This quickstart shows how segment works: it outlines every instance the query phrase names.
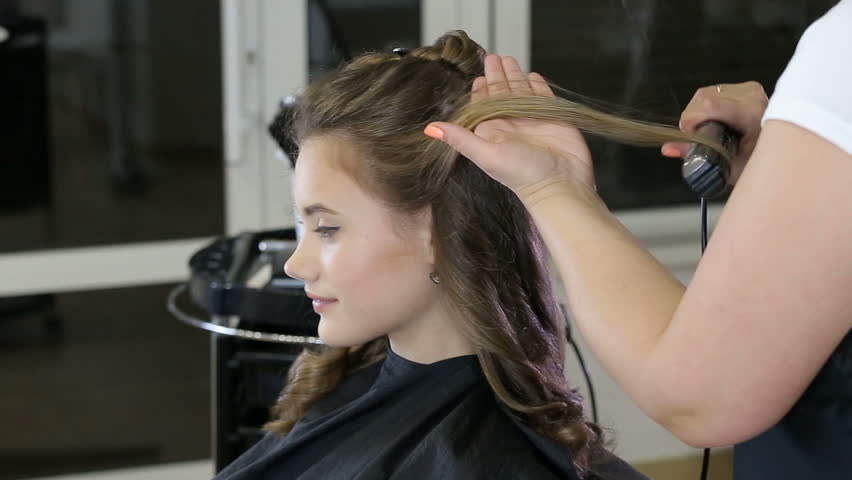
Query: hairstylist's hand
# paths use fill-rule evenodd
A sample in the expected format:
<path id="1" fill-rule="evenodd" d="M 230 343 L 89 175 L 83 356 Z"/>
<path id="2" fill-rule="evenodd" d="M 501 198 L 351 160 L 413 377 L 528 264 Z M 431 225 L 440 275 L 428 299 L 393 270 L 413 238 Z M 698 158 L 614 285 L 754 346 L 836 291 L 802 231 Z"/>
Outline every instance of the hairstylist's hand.
<path id="1" fill-rule="evenodd" d="M 568 189 L 583 196 L 596 195 L 591 156 L 586 143 L 579 130 L 567 124 L 524 119 L 496 119 L 486 121 L 477 126 L 473 132 L 454 124 L 443 122 L 432 123 L 423 131 L 429 136 L 443 140 L 477 165 L 490 176 L 510 188 L 527 204 L 534 203 L 552 189 Z M 473 84 L 471 102 L 497 96 L 554 95 L 544 79 L 536 73 L 525 74 L 514 58 L 488 55 L 485 60 L 485 77 L 478 77 Z"/>
<path id="2" fill-rule="evenodd" d="M 721 84 L 698 89 L 682 114 L 680 120 L 681 131 L 694 132 L 697 126 L 709 120 L 717 120 L 736 130 L 742 135 L 734 161 L 731 165 L 730 183 L 735 184 L 755 147 L 761 128 L 760 122 L 768 103 L 768 98 L 761 84 L 754 81 L 735 84 Z M 662 146 L 662 154 L 669 157 L 684 157 L 689 149 L 689 143 L 667 143 Z"/>

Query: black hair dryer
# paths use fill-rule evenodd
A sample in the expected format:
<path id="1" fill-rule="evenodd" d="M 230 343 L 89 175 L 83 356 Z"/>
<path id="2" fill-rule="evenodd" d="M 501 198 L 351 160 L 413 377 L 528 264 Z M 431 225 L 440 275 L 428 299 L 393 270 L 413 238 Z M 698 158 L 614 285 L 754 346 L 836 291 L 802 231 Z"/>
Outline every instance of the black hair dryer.
<path id="1" fill-rule="evenodd" d="M 693 191 L 703 198 L 712 199 L 727 193 L 730 174 L 730 167 L 726 159 L 717 151 L 707 146 L 697 143 L 693 143 L 686 155 L 682 167 L 682 174 L 685 181 Z M 716 141 L 724 146 L 730 154 L 734 156 L 740 138 L 739 134 L 722 123 L 715 121 L 707 121 L 697 127 L 696 134 Z"/>

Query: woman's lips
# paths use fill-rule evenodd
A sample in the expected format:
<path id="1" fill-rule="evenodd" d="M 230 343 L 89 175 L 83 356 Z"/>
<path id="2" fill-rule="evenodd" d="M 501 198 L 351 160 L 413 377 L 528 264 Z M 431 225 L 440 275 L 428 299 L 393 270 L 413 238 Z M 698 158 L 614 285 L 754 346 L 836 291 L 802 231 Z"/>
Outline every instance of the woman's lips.
<path id="1" fill-rule="evenodd" d="M 316 299 L 312 302 L 314 310 L 318 313 L 321 313 L 334 304 L 337 303 L 337 300 L 316 300 Z"/>
<path id="2" fill-rule="evenodd" d="M 312 305 L 314 309 L 318 314 L 324 311 L 332 305 L 338 302 L 336 299 L 321 297 L 310 292 L 306 291 L 307 296 L 312 299 Z"/>

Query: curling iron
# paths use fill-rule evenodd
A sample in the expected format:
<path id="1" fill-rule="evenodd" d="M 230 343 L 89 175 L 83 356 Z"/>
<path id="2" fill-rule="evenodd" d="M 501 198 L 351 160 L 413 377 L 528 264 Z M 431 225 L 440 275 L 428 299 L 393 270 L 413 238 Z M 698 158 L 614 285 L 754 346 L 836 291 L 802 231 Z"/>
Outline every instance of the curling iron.
<path id="1" fill-rule="evenodd" d="M 682 167 L 682 174 L 689 187 L 702 198 L 712 199 L 720 196 L 727 192 L 729 184 L 730 166 L 725 158 L 717 151 L 703 144 L 693 143 L 686 155 Z M 720 122 L 714 121 L 707 121 L 698 126 L 695 134 L 714 140 L 723 145 L 730 154 L 734 156 L 740 138 L 739 134 Z"/>

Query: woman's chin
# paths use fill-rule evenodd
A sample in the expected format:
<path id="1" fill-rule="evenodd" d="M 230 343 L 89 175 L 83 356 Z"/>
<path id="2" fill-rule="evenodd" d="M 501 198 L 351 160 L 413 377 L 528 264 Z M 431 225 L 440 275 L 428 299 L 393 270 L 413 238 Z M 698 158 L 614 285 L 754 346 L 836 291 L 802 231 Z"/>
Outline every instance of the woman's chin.
<path id="1" fill-rule="evenodd" d="M 339 331 L 339 328 L 329 325 L 327 319 L 321 317 L 318 326 L 318 335 L 325 345 L 332 347 L 347 347 L 356 345 L 346 340 L 348 336 Z"/>
<path id="2" fill-rule="evenodd" d="M 332 347 L 351 347 L 363 345 L 376 338 L 381 335 L 364 335 L 363 332 L 344 332 L 334 326 L 329 325 L 327 321 L 321 317 L 318 328 L 318 335 L 325 345 Z"/>

